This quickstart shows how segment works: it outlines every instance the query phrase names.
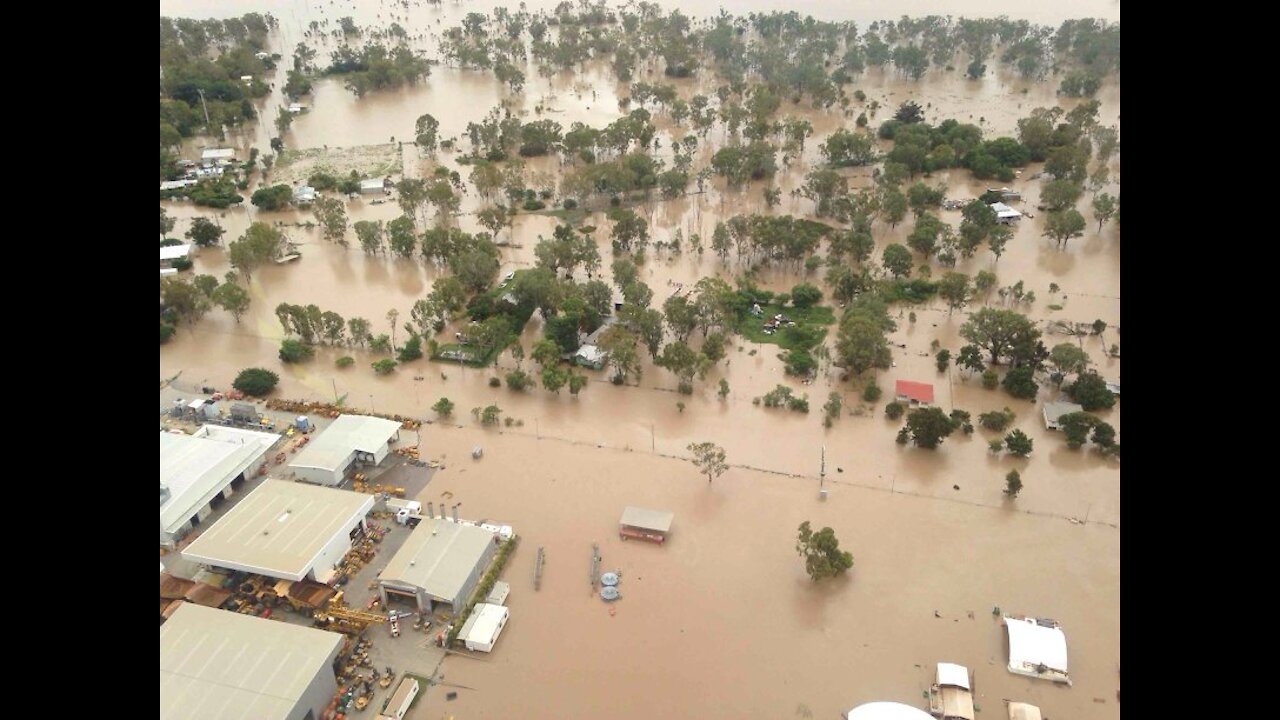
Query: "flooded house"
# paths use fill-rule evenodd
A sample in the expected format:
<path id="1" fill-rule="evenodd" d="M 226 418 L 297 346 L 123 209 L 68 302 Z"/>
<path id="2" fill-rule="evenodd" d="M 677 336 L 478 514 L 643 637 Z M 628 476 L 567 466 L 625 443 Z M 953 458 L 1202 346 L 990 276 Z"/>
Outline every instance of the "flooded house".
<path id="1" fill-rule="evenodd" d="M 360 194 L 387 194 L 386 183 L 384 179 L 365 179 L 360 181 Z"/>
<path id="2" fill-rule="evenodd" d="M 181 260 L 189 260 L 193 252 L 194 248 L 194 244 L 185 244 L 181 245 L 172 245 L 160 247 L 160 266 L 161 270 L 173 267 L 175 263 Z"/>
<path id="3" fill-rule="evenodd" d="M 1059 430 L 1059 420 L 1066 415 L 1078 412 L 1083 412 L 1083 408 L 1080 404 L 1062 401 L 1044 403 L 1043 415 L 1046 428 L 1050 430 Z"/>
<path id="4" fill-rule="evenodd" d="M 314 202 L 317 197 L 317 192 L 314 187 L 304 185 L 296 188 L 293 194 L 293 199 L 296 204 L 309 204 Z"/>
<path id="5" fill-rule="evenodd" d="M 225 164 L 234 161 L 236 150 L 229 148 L 211 148 L 203 151 L 201 155 L 201 165 L 208 167 Z"/>
<path id="6" fill-rule="evenodd" d="M 1021 218 L 1023 214 L 1017 210 L 1002 202 L 991 203 L 990 207 L 996 212 L 998 222 L 1002 224 L 1012 224 Z"/>
<path id="7" fill-rule="evenodd" d="M 915 407 L 930 407 L 934 401 L 934 389 L 932 384 L 922 382 L 899 380 L 895 384 L 895 398 L 898 402 Z"/>

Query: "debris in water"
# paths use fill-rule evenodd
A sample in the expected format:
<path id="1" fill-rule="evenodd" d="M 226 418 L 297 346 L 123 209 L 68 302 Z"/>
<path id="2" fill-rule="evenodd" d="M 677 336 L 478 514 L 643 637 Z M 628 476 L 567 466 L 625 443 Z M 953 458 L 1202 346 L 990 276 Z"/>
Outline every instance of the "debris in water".
<path id="1" fill-rule="evenodd" d="M 935 610 L 934 613 L 935 618 L 940 618 L 942 617 L 939 611 Z"/>
<path id="2" fill-rule="evenodd" d="M 957 490 L 956 491 L 960 490 L 960 486 L 957 484 L 955 485 L 953 485 L 953 490 Z"/>
<path id="3" fill-rule="evenodd" d="M 446 694 L 446 700 L 449 701 L 455 700 L 459 694 L 455 691 L 451 691 Z"/>

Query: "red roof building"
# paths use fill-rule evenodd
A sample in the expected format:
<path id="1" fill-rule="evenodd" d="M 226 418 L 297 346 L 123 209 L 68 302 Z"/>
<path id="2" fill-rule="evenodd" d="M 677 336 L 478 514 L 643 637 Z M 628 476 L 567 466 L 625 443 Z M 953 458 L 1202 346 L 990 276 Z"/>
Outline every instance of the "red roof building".
<path id="1" fill-rule="evenodd" d="M 898 380 L 895 386 L 896 400 L 922 404 L 932 404 L 934 400 L 934 392 L 932 384 L 919 382 Z"/>

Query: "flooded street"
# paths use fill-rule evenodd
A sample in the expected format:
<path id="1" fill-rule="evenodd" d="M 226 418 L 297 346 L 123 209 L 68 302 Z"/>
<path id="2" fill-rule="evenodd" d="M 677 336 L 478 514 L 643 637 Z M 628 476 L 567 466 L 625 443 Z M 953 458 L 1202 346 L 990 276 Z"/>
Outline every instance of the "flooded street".
<path id="1" fill-rule="evenodd" d="M 584 370 L 592 382 L 578 397 L 535 389 L 521 393 L 487 383 L 519 365 L 508 351 L 486 370 L 419 360 L 377 377 L 368 350 L 317 346 L 314 361 L 284 365 L 276 357 L 284 332 L 273 310 L 283 301 L 370 320 L 374 334 L 391 333 L 386 312 L 398 309 L 397 342 L 412 308 L 447 271 L 413 259 L 366 255 L 349 229 L 345 248 L 323 239 L 311 212 L 262 212 L 245 203 L 223 212 L 165 200 L 179 238 L 197 216 L 215 218 L 233 241 L 254 221 L 274 223 L 300 248 L 301 260 L 257 269 L 247 287 L 253 302 L 240 323 L 216 308 L 160 349 L 160 375 L 180 388 L 227 387 L 242 368 L 260 366 L 280 374 L 277 397 L 336 401 L 351 408 L 435 419 L 430 406 L 443 396 L 457 404 L 453 419 L 424 427 L 422 456 L 447 462 L 420 499 L 425 503 L 450 490 L 463 516 L 512 524 L 522 541 L 503 578 L 511 584 L 511 620 L 493 654 L 446 659 L 443 682 L 464 686 L 452 702 L 432 687 L 409 715 L 410 720 L 497 717 L 831 718 L 864 701 L 893 700 L 921 707 L 937 661 L 961 663 L 976 673 L 976 702 L 986 720 L 1005 717 L 1002 698 L 1037 703 L 1048 718 L 1119 718 L 1120 462 L 1066 447 L 1061 433 L 1046 431 L 1040 407 L 1060 394 L 1047 382 L 1036 402 L 1016 399 L 953 366 L 939 374 L 930 343 L 958 352 L 960 325 L 983 301 L 949 314 L 945 302 L 891 306 L 894 368 L 874 373 L 886 396 L 873 406 L 861 402 L 861 391 L 825 360 L 811 385 L 784 374 L 779 347 L 732 338 L 727 356 L 687 396 L 676 393 L 677 378 L 645 357 L 640 383 L 615 387 L 605 371 Z M 1038 210 L 1041 164 L 1031 164 L 1009 186 L 1023 194 L 1025 217 L 998 262 L 985 247 L 953 269 L 971 275 L 989 269 L 1004 287 L 1021 280 L 1039 299 L 1018 308 L 1042 328 L 1047 320 L 1106 321 L 1107 331 L 1081 340 L 1099 374 L 1118 382 L 1121 362 L 1105 353 L 1120 337 L 1120 237 L 1115 222 L 1099 228 L 1081 199 L 1088 227 L 1063 250 L 1043 235 L 1045 215 Z M 416 117 L 428 112 L 440 120 L 440 135 L 470 149 L 465 130 L 509 95 L 490 72 L 437 66 L 417 85 L 355 97 L 338 79 L 320 79 L 284 138 L 289 149 L 401 143 L 407 177 L 426 177 L 437 165 L 469 175 L 457 149 L 422 158 L 411 143 Z M 656 240 L 699 232 L 707 253 L 650 251 L 640 272 L 657 308 L 675 291 L 712 275 L 732 283 L 743 268 L 710 252 L 715 223 L 746 212 L 813 216 L 814 202 L 790 194 L 822 160 L 817 147 L 835 128 L 852 127 L 862 104 L 819 110 L 787 101 L 776 117 L 803 116 L 816 128 L 802 155 L 771 180 L 783 203 L 766 212 L 758 181 L 733 190 L 718 178 L 678 199 L 634 205 Z M 270 49 L 283 55 L 271 95 L 254 103 L 263 121 L 227 135 L 227 145 L 267 151 L 293 47 L 305 40 L 323 66 L 339 40 L 303 38 L 307 23 L 352 15 L 361 26 L 399 22 L 432 57 L 440 34 L 470 12 L 489 12 L 494 1 L 440 5 L 364 2 L 161 0 L 162 16 L 206 18 L 269 11 L 281 21 Z M 1073 108 L 1081 101 L 1057 96 L 1057 80 L 1028 83 L 994 60 L 983 81 L 934 68 L 918 83 L 886 69 L 867 70 L 851 85 L 881 105 L 874 128 L 905 100 L 917 99 L 931 124 L 950 118 L 981 125 L 987 137 L 1016 134 L 1016 122 L 1037 107 Z M 989 431 L 952 434 L 936 452 L 894 444 L 900 423 L 883 417 L 896 380 L 932 382 L 938 407 L 980 413 L 1009 407 L 1036 448 L 1027 460 L 988 452 Z M 783 9 L 864 24 L 887 15 L 1009 16 L 1055 26 L 1068 16 L 1119 19 L 1119 2 L 1096 0 L 1068 7 L 999 2 L 816 3 L 746 0 L 734 13 Z M 580 72 L 542 76 L 531 63 L 517 105 L 525 122 L 542 117 L 600 127 L 624 115 L 617 101 L 630 93 L 603 62 L 593 60 Z M 1064 688 L 1007 673 L 1007 641 L 992 607 L 1011 613 L 1055 618 L 1066 632 L 1074 688 Z M 797 525 L 831 526 L 856 563 L 846 577 L 814 584 L 794 549 Z M 550 236 L 557 219 L 521 211 L 504 237 L 500 273 L 534 266 L 538 236 Z M 674 511 L 673 535 L 665 547 L 618 540 L 616 522 L 627 504 Z M 622 600 L 611 607 L 589 593 L 588 574 L 591 542 L 601 545 L 602 570 L 622 570 Z M 724 446 L 731 468 L 710 487 L 688 460 L 687 444 L 705 440 Z M 947 186 L 947 198 L 970 199 L 999 184 L 952 169 L 922 179 Z M 715 92 L 715 77 L 669 81 L 653 61 L 640 65 L 636 80 L 674 83 L 682 97 Z M 751 403 L 780 383 L 809 398 L 808 415 Z M 823 276 L 774 266 L 757 273 L 760 287 L 781 291 Z M 401 208 L 358 199 L 346 204 L 348 222 L 395 219 Z M 529 186 L 559 190 L 559 160 L 545 157 L 528 162 Z M 1114 75 L 1099 90 L 1101 124 L 1119 125 L 1120 88 Z M 230 268 L 224 247 L 198 250 L 194 272 L 222 277 Z M 469 184 L 454 224 L 471 233 L 481 230 L 473 214 L 486 205 Z M 911 233 L 911 218 L 893 228 L 877 220 L 873 258 Z M 603 210 L 583 221 L 595 227 L 605 281 L 613 255 Z M 494 404 L 517 423 L 501 429 L 481 429 L 470 410 Z M 663 160 L 687 130 L 655 111 Z M 846 408 L 830 429 L 822 428 L 822 405 L 832 391 L 841 393 Z M 699 148 L 695 169 L 726 141 L 719 122 Z M 1014 502 L 1003 495 L 1005 473 L 1018 469 L 1026 486 Z M 532 589 L 534 558 L 541 545 L 549 557 L 540 592 Z M 526 353 L 543 332 L 536 312 L 520 339 Z M 849 168 L 852 189 L 871 185 L 870 168 Z M 1120 162 L 1116 153 L 1105 192 L 1119 195 Z M 820 460 L 825 449 L 827 501 L 817 500 Z M 1099 416 L 1121 431 L 1119 403 Z M 937 211 L 942 220 L 957 227 L 960 211 Z M 554 8 L 555 1 L 528 2 L 529 11 Z M 1076 338 L 1044 334 L 1047 347 Z M 340 370 L 333 361 L 346 354 L 357 363 Z M 731 387 L 726 399 L 715 394 L 722 377 Z M 463 326 L 457 321 L 438 336 L 442 342 Z M 483 461 L 468 457 L 476 444 L 485 448 Z M 186 156 L 211 142 L 197 137 Z"/>

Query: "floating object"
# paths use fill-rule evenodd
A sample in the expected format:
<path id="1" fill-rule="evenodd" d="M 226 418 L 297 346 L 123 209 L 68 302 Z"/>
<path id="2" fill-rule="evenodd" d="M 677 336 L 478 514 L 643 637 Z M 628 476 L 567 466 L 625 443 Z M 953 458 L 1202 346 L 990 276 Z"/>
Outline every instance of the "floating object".
<path id="1" fill-rule="evenodd" d="M 601 589 L 600 594 L 601 598 L 606 601 L 614 601 L 620 598 L 620 593 L 616 587 L 612 586 L 607 586 Z"/>
<path id="2" fill-rule="evenodd" d="M 619 582 L 620 578 L 618 574 L 614 572 L 605 572 L 600 579 L 601 584 L 607 587 L 616 586 Z"/>
<path id="3" fill-rule="evenodd" d="M 483 451 L 481 446 L 475 446 L 471 453 L 473 458 L 478 459 L 482 457 Z"/>

